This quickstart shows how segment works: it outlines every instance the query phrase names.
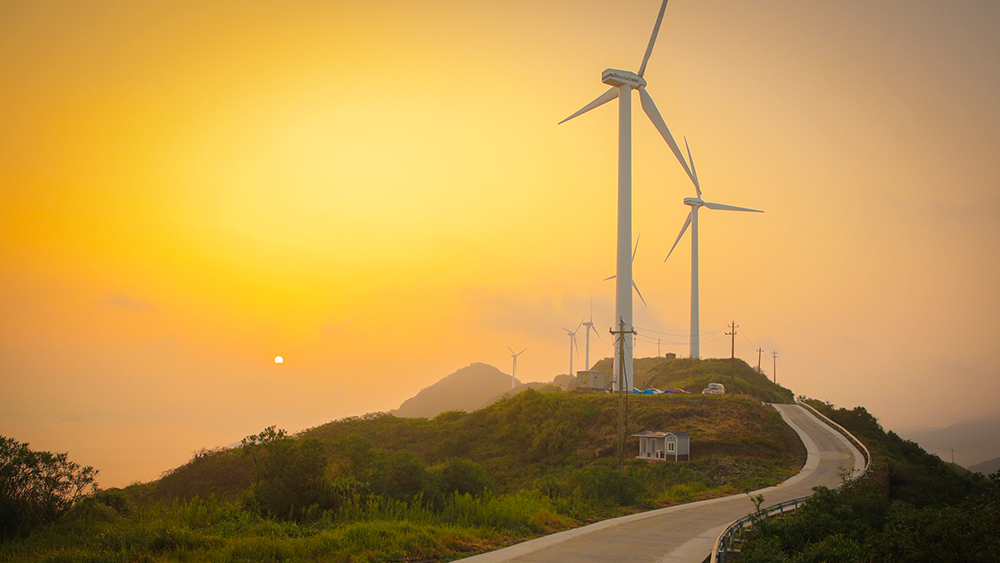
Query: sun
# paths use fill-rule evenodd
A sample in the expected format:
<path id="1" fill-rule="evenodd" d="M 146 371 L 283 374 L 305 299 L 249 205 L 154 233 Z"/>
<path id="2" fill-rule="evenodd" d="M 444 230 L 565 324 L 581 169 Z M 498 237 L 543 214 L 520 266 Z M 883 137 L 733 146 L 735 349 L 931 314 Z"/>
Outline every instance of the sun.
<path id="1" fill-rule="evenodd" d="M 279 355 L 274 358 L 274 362 L 277 364 L 279 364 L 283 363 L 283 357 Z"/>

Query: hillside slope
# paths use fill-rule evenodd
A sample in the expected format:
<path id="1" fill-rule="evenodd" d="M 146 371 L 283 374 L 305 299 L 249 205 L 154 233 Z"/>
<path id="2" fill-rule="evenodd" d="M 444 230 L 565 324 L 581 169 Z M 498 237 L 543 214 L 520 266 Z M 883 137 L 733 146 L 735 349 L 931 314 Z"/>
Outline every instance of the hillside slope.
<path id="1" fill-rule="evenodd" d="M 354 434 L 384 451 L 412 451 L 424 464 L 433 465 L 457 456 L 480 464 L 491 476 L 499 493 L 530 487 L 537 479 L 564 471 L 614 462 L 617 441 L 618 397 L 606 394 L 540 393 L 530 389 L 472 413 L 450 411 L 433 418 L 401 418 L 381 412 L 332 422 L 301 433 L 298 438 L 318 438 L 328 453 L 335 456 L 342 440 Z M 733 486 L 748 480 L 791 476 L 805 463 L 805 448 L 775 410 L 750 397 L 662 395 L 630 397 L 629 406 L 626 458 L 637 456 L 637 440 L 630 435 L 640 431 L 684 431 L 691 435 L 691 467 L 704 472 L 717 484 Z M 198 457 L 150 486 L 147 495 L 152 501 L 215 495 L 231 498 L 250 485 L 250 462 L 233 449 Z"/>
<path id="2" fill-rule="evenodd" d="M 651 357 L 653 358 L 635 358 L 634 363 L 634 386 L 639 389 L 654 388 L 663 390 L 672 389 L 683 389 L 693 394 L 699 394 L 709 383 L 716 382 L 724 384 L 728 393 L 737 395 L 745 394 L 767 402 L 782 403 L 794 403 L 794 396 L 791 391 L 772 382 L 742 360 L 674 358 Z M 606 358 L 595 364 L 594 369 L 603 372 L 609 381 L 612 376 L 612 359 Z"/>
<path id="3" fill-rule="evenodd" d="M 442 412 L 453 410 L 472 411 L 483 407 L 492 402 L 502 394 L 511 390 L 511 376 L 490 365 L 482 363 L 474 363 L 447 376 L 430 386 L 423 389 L 413 397 L 403 402 L 399 408 L 389 413 L 399 417 L 433 417 Z"/>

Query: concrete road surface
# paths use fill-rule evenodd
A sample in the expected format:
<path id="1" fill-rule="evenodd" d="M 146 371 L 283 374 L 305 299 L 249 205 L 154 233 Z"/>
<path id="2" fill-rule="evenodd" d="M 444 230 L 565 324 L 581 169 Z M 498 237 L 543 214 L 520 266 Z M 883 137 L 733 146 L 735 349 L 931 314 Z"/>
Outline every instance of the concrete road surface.
<path id="1" fill-rule="evenodd" d="M 752 512 L 754 507 L 749 497 L 743 494 L 734 496 L 686 504 L 613 519 L 531 540 L 503 549 L 463 559 L 463 563 L 531 562 L 536 563 L 701 563 L 709 554 L 718 535 L 732 522 Z M 766 506 L 810 495 L 814 486 L 835 487 L 841 483 L 841 473 L 846 470 L 860 472 L 865 464 L 863 456 L 848 440 L 798 405 L 774 405 L 784 419 L 799 435 L 808 452 L 807 461 L 800 473 L 777 486 L 755 491 L 751 495 L 764 494 Z"/>

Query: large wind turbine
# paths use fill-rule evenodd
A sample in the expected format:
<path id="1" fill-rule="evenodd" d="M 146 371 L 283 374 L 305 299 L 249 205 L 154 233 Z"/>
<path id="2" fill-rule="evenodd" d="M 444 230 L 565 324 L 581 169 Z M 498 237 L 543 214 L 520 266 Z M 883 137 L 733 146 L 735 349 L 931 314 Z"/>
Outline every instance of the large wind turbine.
<path id="1" fill-rule="evenodd" d="M 689 225 L 692 231 L 691 276 L 690 348 L 690 358 L 700 358 L 699 282 L 698 225 L 698 209 L 703 206 L 709 209 L 763 213 L 764 211 L 704 201 L 689 148 L 685 138 L 685 142 L 697 196 L 685 198 L 684 203 L 692 208 L 676 240 L 664 261 L 665 262 L 676 247 Z"/>
<path id="2" fill-rule="evenodd" d="M 561 122 L 565 122 L 617 98 L 619 102 L 618 196 L 616 280 L 616 315 L 613 325 L 615 330 L 619 329 L 621 320 L 625 322 L 624 330 L 631 331 L 633 327 L 632 294 L 632 267 L 629 250 L 631 239 L 632 200 L 631 147 L 631 93 L 633 89 L 638 89 L 642 108 L 692 179 L 694 179 L 678 147 L 645 87 L 647 83 L 643 76 L 663 18 L 667 0 L 663 0 L 648 45 L 637 73 L 618 69 L 605 69 L 602 74 L 602 82 L 610 86 L 609 90 Z M 627 391 L 631 392 L 633 379 L 632 360 L 632 343 L 630 338 L 624 347 L 624 359 L 619 359 L 619 348 L 615 346 L 614 375 L 617 382 L 621 362 L 626 366 L 625 382 Z"/>
<path id="3" fill-rule="evenodd" d="M 589 360 L 589 335 L 591 330 L 593 330 L 595 334 L 600 339 L 599 333 L 594 326 L 593 319 L 593 311 L 592 300 L 591 302 L 591 310 L 590 321 L 582 322 L 582 326 L 587 327 L 585 331 L 586 341 L 586 350 L 585 355 L 586 369 L 590 370 L 591 368 Z"/>
<path id="4" fill-rule="evenodd" d="M 575 330 L 571 331 L 568 329 L 562 328 L 567 332 L 570 339 L 570 355 L 569 374 L 574 377 L 573 368 L 573 355 L 574 347 L 575 345 L 578 351 L 578 345 L 576 342 L 576 334 L 581 326 L 584 324 L 582 320 L 581 323 L 577 326 Z"/>
<path id="5" fill-rule="evenodd" d="M 520 352 L 516 353 L 508 346 L 508 348 L 511 352 L 513 361 L 512 372 L 512 390 L 516 385 L 516 373 L 517 357 L 524 352 L 526 348 Z"/>

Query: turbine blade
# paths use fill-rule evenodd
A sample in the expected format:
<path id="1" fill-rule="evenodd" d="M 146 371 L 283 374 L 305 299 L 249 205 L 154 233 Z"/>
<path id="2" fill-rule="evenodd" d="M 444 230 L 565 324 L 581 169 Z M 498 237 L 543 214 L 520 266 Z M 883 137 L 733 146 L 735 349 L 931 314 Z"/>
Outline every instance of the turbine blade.
<path id="1" fill-rule="evenodd" d="M 642 77 L 653 49 L 664 14 L 667 3 L 668 0 L 663 0 L 652 33 L 640 67 L 638 72 L 638 76 Z"/>
<path id="2" fill-rule="evenodd" d="M 633 262 L 636 255 L 639 238 L 642 234 L 637 234 L 636 242 L 635 243 L 633 253 L 631 259 L 632 263 Z"/>
<path id="3" fill-rule="evenodd" d="M 617 98 L 619 94 L 619 91 L 617 87 L 612 87 L 600 96 L 573 114 L 558 123 L 561 124 L 572 119 L 597 107 Z"/>
<path id="4" fill-rule="evenodd" d="M 589 330 L 593 330 L 595 334 L 596 336 L 597 334 L 598 339 L 601 340 L 601 338 L 598 330 L 591 324 L 588 328 Z"/>
<path id="5" fill-rule="evenodd" d="M 514 353 L 513 349 L 508 346 L 507 346 L 509 350 L 510 350 L 513 355 Z"/>
<path id="6" fill-rule="evenodd" d="M 648 306 L 645 301 L 634 280 L 633 279 L 632 285 L 636 292 L 639 296 L 644 305 L 644 306 L 648 307 Z"/>
<path id="7" fill-rule="evenodd" d="M 688 156 L 688 160 L 690 164 L 694 182 L 698 198 L 702 198 L 702 193 L 700 187 L 700 183 L 697 176 L 697 172 L 694 164 L 689 145 L 685 136 L 684 138 Z"/>
<path id="8" fill-rule="evenodd" d="M 689 212 L 686 220 L 678 236 L 664 261 L 665 263 L 679 242 L 686 231 L 692 220 L 692 213 L 694 212 Z"/>
<path id="9" fill-rule="evenodd" d="M 691 180 L 697 185 L 697 181 L 695 178 L 671 134 L 651 97 L 644 87 L 638 87 L 642 107 L 654 126 L 665 140 Z"/>
<path id="10" fill-rule="evenodd" d="M 526 352 L 526 348 L 524 349 L 522 349 L 522 351 L 517 353 L 517 355 L 519 355 L 523 353 L 525 350 Z"/>
<path id="11" fill-rule="evenodd" d="M 755 209 L 745 208 L 723 204 L 708 202 L 704 202 L 704 206 L 710 209 L 717 210 L 743 211 L 748 212 L 752 212 L 763 213 L 764 211 Z"/>
<path id="12" fill-rule="evenodd" d="M 608 281 L 616 278 L 616 275 L 613 275 L 609 277 L 601 281 Z"/>

